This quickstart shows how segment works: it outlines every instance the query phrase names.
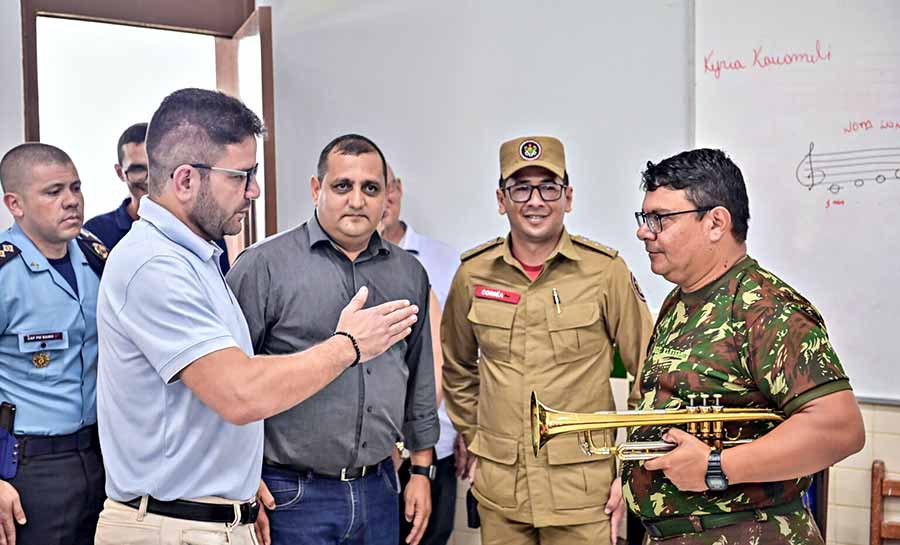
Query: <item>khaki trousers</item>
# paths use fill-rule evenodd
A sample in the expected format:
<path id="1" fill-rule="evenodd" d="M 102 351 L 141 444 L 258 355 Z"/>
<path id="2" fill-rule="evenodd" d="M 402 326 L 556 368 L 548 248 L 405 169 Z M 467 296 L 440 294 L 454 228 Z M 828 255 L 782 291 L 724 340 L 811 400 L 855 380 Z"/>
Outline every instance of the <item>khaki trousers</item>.
<path id="1" fill-rule="evenodd" d="M 252 524 L 232 526 L 228 524 L 200 522 L 171 518 L 148 513 L 143 509 L 135 509 L 107 498 L 100 514 L 95 537 L 95 545 L 259 545 Z M 240 503 L 217 498 L 202 498 L 193 500 L 208 503 Z"/>
<path id="2" fill-rule="evenodd" d="M 481 531 L 482 545 L 609 545 L 610 541 L 608 520 L 577 525 L 541 527 L 537 528 L 529 524 L 511 520 L 496 512 L 479 505 L 478 510 L 481 522 Z"/>

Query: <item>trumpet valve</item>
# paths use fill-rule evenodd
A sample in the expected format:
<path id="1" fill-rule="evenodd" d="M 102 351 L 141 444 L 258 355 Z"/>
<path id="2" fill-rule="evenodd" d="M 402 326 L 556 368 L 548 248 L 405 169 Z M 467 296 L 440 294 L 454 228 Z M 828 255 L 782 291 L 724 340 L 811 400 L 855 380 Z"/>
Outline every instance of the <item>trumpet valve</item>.
<path id="1" fill-rule="evenodd" d="M 702 402 L 702 406 L 705 407 L 707 406 L 708 399 L 710 395 L 705 393 L 701 393 L 700 395 Z"/>
<path id="2" fill-rule="evenodd" d="M 687 425 L 687 432 L 693 435 L 697 435 L 698 431 L 698 423 L 696 422 L 689 422 Z"/>
<path id="3" fill-rule="evenodd" d="M 700 437 L 703 439 L 707 439 L 712 436 L 711 431 L 711 423 L 708 421 L 702 421 L 700 428 Z"/>
<path id="4" fill-rule="evenodd" d="M 687 397 L 689 401 L 689 405 L 686 409 L 690 412 L 694 412 L 695 408 L 695 400 L 697 396 L 696 394 L 689 394 L 685 397 Z"/>
<path id="5" fill-rule="evenodd" d="M 713 394 L 714 401 L 713 410 L 715 412 L 722 412 L 724 408 L 721 404 L 721 402 L 722 394 Z"/>
<path id="6" fill-rule="evenodd" d="M 720 421 L 713 422 L 713 434 L 716 440 L 721 440 L 724 436 L 724 422 Z"/>

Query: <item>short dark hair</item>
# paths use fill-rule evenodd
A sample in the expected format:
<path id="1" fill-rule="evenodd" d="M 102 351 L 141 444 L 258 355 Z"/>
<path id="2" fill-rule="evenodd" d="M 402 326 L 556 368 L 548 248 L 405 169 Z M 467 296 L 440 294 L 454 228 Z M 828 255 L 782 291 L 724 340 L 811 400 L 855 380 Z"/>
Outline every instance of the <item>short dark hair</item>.
<path id="1" fill-rule="evenodd" d="M 38 142 L 27 142 L 11 148 L 0 160 L 0 187 L 5 192 L 13 192 L 20 191 L 29 179 L 31 175 L 31 169 L 37 165 L 74 165 L 69 155 L 58 147 Z"/>
<path id="2" fill-rule="evenodd" d="M 387 174 L 387 164 L 384 156 L 379 147 L 370 139 L 362 135 L 350 133 L 340 136 L 334 139 L 325 146 L 321 152 L 318 160 L 317 169 L 317 177 L 321 183 L 327 174 L 328 158 L 329 154 L 333 151 L 337 154 L 357 156 L 367 153 L 376 153 L 381 160 L 382 164 L 383 179 L 386 187 L 388 181 Z"/>
<path id="3" fill-rule="evenodd" d="M 665 159 L 656 164 L 648 161 L 646 170 L 642 172 L 642 190 L 653 191 L 660 187 L 668 187 L 678 190 L 685 190 L 687 199 L 697 208 L 722 206 L 730 212 L 732 220 L 732 233 L 738 242 L 744 242 L 747 236 L 749 219 L 749 202 L 743 175 L 737 165 L 721 150 L 704 148 L 686 151 Z"/>
<path id="4" fill-rule="evenodd" d="M 162 191 L 174 168 L 182 164 L 201 163 L 212 164 L 223 152 L 226 145 L 237 144 L 249 137 L 264 136 L 266 131 L 260 118 L 239 100 L 221 92 L 194 88 L 177 90 L 165 98 L 151 118 L 146 137 L 146 143 L 149 162 L 149 186 L 151 195 L 157 195 Z"/>
<path id="5" fill-rule="evenodd" d="M 149 123 L 143 122 L 131 125 L 122 133 L 118 140 L 117 149 L 118 164 L 121 166 L 122 162 L 124 159 L 124 151 L 123 149 L 126 144 L 141 144 L 145 142 L 148 124 Z"/>

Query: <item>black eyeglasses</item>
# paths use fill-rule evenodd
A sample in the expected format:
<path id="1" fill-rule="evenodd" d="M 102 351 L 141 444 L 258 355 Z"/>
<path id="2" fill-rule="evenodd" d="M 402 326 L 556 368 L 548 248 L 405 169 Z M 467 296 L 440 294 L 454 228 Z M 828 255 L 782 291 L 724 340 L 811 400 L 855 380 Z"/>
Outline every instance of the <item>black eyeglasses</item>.
<path id="1" fill-rule="evenodd" d="M 126 179 L 131 182 L 136 183 L 145 182 L 148 177 L 148 170 L 146 165 L 134 164 L 125 169 L 124 172 Z"/>
<path id="2" fill-rule="evenodd" d="M 652 233 L 657 234 L 662 231 L 662 219 L 667 217 L 690 213 L 701 213 L 701 214 L 713 209 L 714 207 L 708 206 L 690 210 L 666 213 L 653 213 L 635 212 L 635 218 L 639 228 L 645 224 L 646 224 Z"/>
<path id="3" fill-rule="evenodd" d="M 556 182 L 542 182 L 536 185 L 532 185 L 525 183 L 517 184 L 510 186 L 504 188 L 513 202 L 520 203 L 528 202 L 532 197 L 535 190 L 537 190 L 542 200 L 546 202 L 551 202 L 559 200 L 563 193 L 565 186 Z"/>
<path id="4" fill-rule="evenodd" d="M 259 165 L 258 163 L 249 169 L 245 170 L 220 167 L 213 166 L 200 163 L 192 163 L 188 165 L 197 169 L 205 169 L 229 174 L 236 177 L 240 177 L 244 180 L 245 192 L 249 191 L 249 186 L 251 182 L 257 175 Z M 170 176 L 170 177 L 174 177 L 174 170 Z"/>

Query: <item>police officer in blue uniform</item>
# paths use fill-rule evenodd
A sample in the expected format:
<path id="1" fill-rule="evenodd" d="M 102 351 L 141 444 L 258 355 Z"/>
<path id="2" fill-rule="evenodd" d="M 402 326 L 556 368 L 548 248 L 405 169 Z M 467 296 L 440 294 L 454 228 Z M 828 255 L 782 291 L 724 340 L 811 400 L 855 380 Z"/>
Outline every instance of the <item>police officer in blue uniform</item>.
<path id="1" fill-rule="evenodd" d="M 97 297 L 100 277 L 107 252 L 101 241 L 82 229 L 84 203 L 77 171 L 68 154 L 53 146 L 27 142 L 8 151 L 0 162 L 0 184 L 3 190 L 3 201 L 16 222 L 0 236 L 0 401 L 5 402 L 0 437 L 0 544 L 37 545 L 79 545 L 92 543 L 97 520 L 105 496 L 103 468 L 96 431 Z"/>

